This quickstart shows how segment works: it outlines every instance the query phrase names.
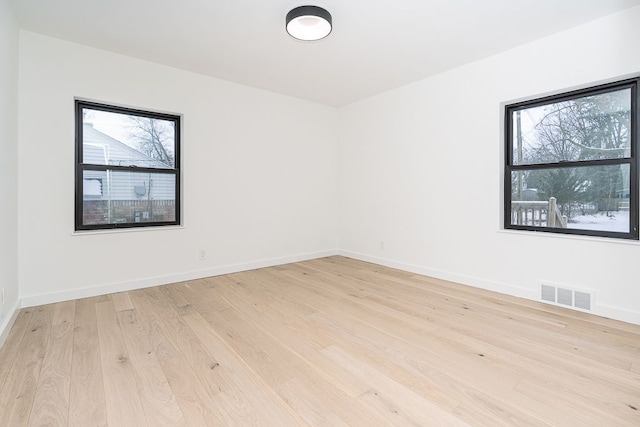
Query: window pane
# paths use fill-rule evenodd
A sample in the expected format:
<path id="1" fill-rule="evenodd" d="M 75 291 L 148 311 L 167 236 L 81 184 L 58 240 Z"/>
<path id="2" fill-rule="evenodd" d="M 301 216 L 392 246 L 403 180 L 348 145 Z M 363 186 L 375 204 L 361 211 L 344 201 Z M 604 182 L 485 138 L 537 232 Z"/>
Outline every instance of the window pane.
<path id="1" fill-rule="evenodd" d="M 511 206 L 511 225 L 517 225 L 539 227 L 550 227 L 630 233 L 629 209 L 630 167 L 626 165 L 541 169 L 511 172 L 512 201 Z"/>
<path id="2" fill-rule="evenodd" d="M 83 178 L 83 225 L 110 224 L 142 223 L 149 222 L 170 222 L 175 221 L 176 213 L 175 175 L 154 173 L 121 171 L 84 171 Z M 101 195 L 96 194 L 96 182 L 100 182 Z M 92 194 L 87 194 L 87 182 L 93 182 L 88 191 Z"/>
<path id="3" fill-rule="evenodd" d="M 83 184 L 83 193 L 85 197 L 97 196 L 96 197 L 102 196 L 102 179 L 98 178 L 85 178 Z"/>
<path id="4" fill-rule="evenodd" d="M 512 165 L 550 163 L 566 161 L 576 161 L 630 157 L 631 105 L 631 88 L 601 94 L 582 97 L 519 110 L 512 112 Z"/>
<path id="5" fill-rule="evenodd" d="M 90 164 L 147 167 L 167 169 L 175 167 L 175 123 L 169 120 L 112 112 L 107 112 L 83 107 L 83 164 Z"/>

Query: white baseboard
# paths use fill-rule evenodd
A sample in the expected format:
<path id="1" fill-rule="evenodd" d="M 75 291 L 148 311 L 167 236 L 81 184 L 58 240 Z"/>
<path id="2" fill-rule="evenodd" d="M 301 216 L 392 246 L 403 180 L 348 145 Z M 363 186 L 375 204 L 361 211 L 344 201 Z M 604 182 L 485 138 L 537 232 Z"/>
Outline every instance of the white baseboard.
<path id="1" fill-rule="evenodd" d="M 135 280 L 111 283 L 91 287 L 74 289 L 51 293 L 22 296 L 22 307 L 29 307 L 96 296 L 180 282 L 184 281 L 216 276 L 261 268 L 268 267 L 336 255 L 338 254 L 337 249 L 324 251 L 256 261 L 185 272 L 170 275 L 149 277 Z"/>
<path id="2" fill-rule="evenodd" d="M 17 300 L 11 309 L 9 309 L 8 314 L 0 326 L 0 348 L 2 348 L 17 317 L 20 311 L 21 305 L 21 301 Z"/>
<path id="3" fill-rule="evenodd" d="M 112 283 L 86 288 L 74 289 L 60 292 L 25 296 L 17 302 L 13 310 L 0 327 L 0 348 L 6 337 L 21 307 L 28 307 L 137 289 L 162 285 L 184 281 L 216 276 L 238 272 L 331 256 L 338 255 L 440 279 L 540 302 L 538 291 L 518 287 L 508 284 L 496 282 L 406 263 L 344 250 L 328 250 L 318 252 L 230 265 L 186 272 L 170 275 L 150 277 L 136 280 Z M 627 310 L 603 305 L 595 305 L 592 310 L 592 314 L 634 324 L 640 325 L 640 312 Z"/>
<path id="4" fill-rule="evenodd" d="M 593 314 L 604 317 L 622 321 L 630 324 L 640 325 L 640 312 L 636 311 L 627 310 L 600 304 L 596 304 L 593 308 L 591 312 Z"/>
<path id="5" fill-rule="evenodd" d="M 497 292 L 538 302 L 541 302 L 538 290 L 531 290 L 507 284 L 485 280 L 444 271 L 432 269 L 382 258 L 367 255 L 351 251 L 339 250 L 337 254 L 347 257 L 423 275 L 435 278 L 454 282 L 479 288 Z M 613 307 L 600 304 L 596 304 L 589 313 L 599 316 L 621 321 L 628 323 L 640 325 L 640 312 Z"/>
<path id="6" fill-rule="evenodd" d="M 393 268 L 439 279 L 458 283 L 527 299 L 537 299 L 538 295 L 537 292 L 507 284 L 489 281 L 445 271 L 428 268 L 411 264 L 404 263 L 388 259 L 371 256 L 355 252 L 340 250 L 339 255 Z"/>

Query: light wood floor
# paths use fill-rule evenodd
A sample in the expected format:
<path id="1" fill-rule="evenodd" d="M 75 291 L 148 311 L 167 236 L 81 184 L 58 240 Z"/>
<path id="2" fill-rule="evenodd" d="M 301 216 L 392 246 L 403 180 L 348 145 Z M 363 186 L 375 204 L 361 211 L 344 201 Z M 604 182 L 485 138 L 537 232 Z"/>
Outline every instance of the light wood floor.
<path id="1" fill-rule="evenodd" d="M 171 285 L 37 307 L 22 310 L 0 355 L 0 426 L 24 425 L 123 426 L 250 426 L 254 425 L 397 426 L 640 426 L 640 327 L 339 257 L 321 259 Z"/>

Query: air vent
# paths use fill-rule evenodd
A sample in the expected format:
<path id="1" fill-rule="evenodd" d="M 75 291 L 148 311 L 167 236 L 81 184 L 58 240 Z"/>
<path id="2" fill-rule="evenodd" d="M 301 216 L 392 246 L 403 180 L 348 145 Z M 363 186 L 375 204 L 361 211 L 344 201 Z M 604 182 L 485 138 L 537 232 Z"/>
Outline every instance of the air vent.
<path id="1" fill-rule="evenodd" d="M 589 311 L 592 309 L 593 299 L 593 293 L 591 292 L 546 284 L 541 284 L 540 292 L 542 302 L 547 302 L 556 305 Z"/>
<path id="2" fill-rule="evenodd" d="M 564 305 L 571 306 L 573 305 L 573 291 L 568 289 L 561 288 L 557 288 L 557 303 Z"/>
<path id="3" fill-rule="evenodd" d="M 541 299 L 544 301 L 556 303 L 556 288 L 552 286 L 545 285 L 541 285 Z"/>
<path id="4" fill-rule="evenodd" d="M 591 310 L 591 294 L 585 292 L 575 291 L 574 296 L 574 307 L 586 310 Z"/>

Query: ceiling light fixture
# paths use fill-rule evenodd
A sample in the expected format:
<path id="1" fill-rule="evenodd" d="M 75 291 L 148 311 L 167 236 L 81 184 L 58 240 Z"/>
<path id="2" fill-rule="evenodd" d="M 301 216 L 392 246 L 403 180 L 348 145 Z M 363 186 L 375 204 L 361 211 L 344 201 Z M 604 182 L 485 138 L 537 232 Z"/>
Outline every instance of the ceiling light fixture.
<path id="1" fill-rule="evenodd" d="M 332 30 L 332 16 L 328 11 L 320 7 L 314 6 L 301 6 L 291 10 L 286 16 L 286 30 L 291 36 L 299 40 L 308 41 L 313 41 L 322 39 L 328 36 Z"/>

